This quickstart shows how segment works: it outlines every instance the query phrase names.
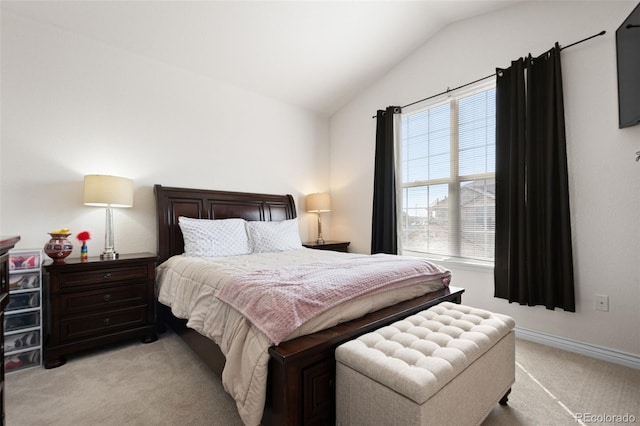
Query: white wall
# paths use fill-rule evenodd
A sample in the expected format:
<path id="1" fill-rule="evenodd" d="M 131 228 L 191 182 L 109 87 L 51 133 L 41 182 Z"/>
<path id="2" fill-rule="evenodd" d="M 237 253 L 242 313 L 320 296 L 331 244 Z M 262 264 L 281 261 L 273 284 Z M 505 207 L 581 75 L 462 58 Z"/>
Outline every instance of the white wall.
<path id="1" fill-rule="evenodd" d="M 88 230 L 93 237 L 89 244 L 90 255 L 97 255 L 104 247 L 104 209 L 82 206 L 83 174 L 111 174 L 133 178 L 135 186 L 134 208 L 114 211 L 116 248 L 121 253 L 147 251 L 156 253 L 156 224 L 153 185 L 271 193 L 291 193 L 300 207 L 304 194 L 327 190 L 329 179 L 328 120 L 296 107 L 192 74 L 184 70 L 111 47 L 102 43 L 2 11 L 2 67 L 1 71 L 2 109 L 0 195 L 0 234 L 19 234 L 22 238 L 18 248 L 42 248 L 48 239 L 47 231 L 69 226 L 73 233 Z M 315 232 L 315 218 L 298 208 L 303 240 Z M 80 256 L 76 245 L 72 257 Z"/>
<path id="2" fill-rule="evenodd" d="M 635 163 L 635 152 L 640 149 L 640 126 L 621 130 L 617 127 L 617 95 L 615 31 L 637 4 L 636 0 L 624 2 L 535 2 L 518 4 L 496 12 L 449 26 L 331 118 L 331 189 L 333 197 L 332 231 L 337 238 L 350 240 L 355 251 L 368 253 L 370 246 L 375 121 L 371 118 L 377 109 L 392 105 L 403 105 L 490 74 L 498 67 L 510 66 L 510 61 L 530 52 L 535 55 L 547 50 L 557 41 L 564 46 L 606 29 L 606 35 L 563 51 L 562 57 L 569 164 L 577 306 L 577 312 L 550 311 L 540 307 L 524 307 L 493 298 L 493 271 L 454 269 L 454 285 L 466 287 L 463 303 L 513 315 L 519 326 L 633 354 L 640 354 L 640 182 L 640 163 Z M 610 312 L 594 310 L 594 294 L 610 295 Z"/>

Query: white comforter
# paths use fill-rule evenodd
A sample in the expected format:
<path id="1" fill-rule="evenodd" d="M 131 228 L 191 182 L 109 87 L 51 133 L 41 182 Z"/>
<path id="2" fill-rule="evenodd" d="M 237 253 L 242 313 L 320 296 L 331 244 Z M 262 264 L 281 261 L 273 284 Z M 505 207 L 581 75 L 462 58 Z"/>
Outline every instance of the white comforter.
<path id="1" fill-rule="evenodd" d="M 342 260 L 348 256 L 354 257 L 363 255 L 316 250 L 303 249 L 282 252 L 211 258 L 194 258 L 180 255 L 172 257 L 157 268 L 157 295 L 160 302 L 170 307 L 176 317 L 187 319 L 187 326 L 215 341 L 227 359 L 221 378 L 225 389 L 235 399 L 241 419 L 248 425 L 258 425 L 262 417 L 266 395 L 269 339 L 236 310 L 218 299 L 215 295 L 216 291 L 223 286 L 236 274 L 286 266 L 323 262 L 330 263 Z M 442 288 L 444 284 L 440 278 L 422 283 L 375 294 L 362 296 L 331 309 L 308 321 L 283 340 L 289 340 L 296 337 L 334 326 L 339 323 L 360 317 L 369 312 Z"/>

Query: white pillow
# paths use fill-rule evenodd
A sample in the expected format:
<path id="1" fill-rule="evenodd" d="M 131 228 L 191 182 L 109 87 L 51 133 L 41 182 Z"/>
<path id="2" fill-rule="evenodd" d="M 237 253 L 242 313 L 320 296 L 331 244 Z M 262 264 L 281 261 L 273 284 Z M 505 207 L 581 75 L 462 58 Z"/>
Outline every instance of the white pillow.
<path id="1" fill-rule="evenodd" d="M 256 253 L 267 252 L 274 252 L 301 248 L 302 244 L 300 239 L 298 222 L 297 218 L 278 222 L 272 221 L 250 221 L 246 222 L 246 226 L 251 246 L 252 252 Z"/>
<path id="2" fill-rule="evenodd" d="M 180 216 L 178 220 L 183 235 L 184 243 L 185 255 L 193 257 L 208 257 L 241 255 L 250 253 L 250 248 L 244 221 L 243 219 L 219 219 L 215 220 L 203 219 L 195 219 Z"/>

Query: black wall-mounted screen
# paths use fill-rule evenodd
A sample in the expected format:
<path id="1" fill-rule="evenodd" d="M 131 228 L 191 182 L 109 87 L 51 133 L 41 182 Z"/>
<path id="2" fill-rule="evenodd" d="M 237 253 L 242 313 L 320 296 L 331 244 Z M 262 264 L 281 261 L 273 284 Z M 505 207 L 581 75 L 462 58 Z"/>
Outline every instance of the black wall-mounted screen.
<path id="1" fill-rule="evenodd" d="M 623 128 L 635 125 L 640 123 L 640 4 L 638 4 L 628 17 L 616 31 L 617 66 L 618 74 L 619 127 Z"/>

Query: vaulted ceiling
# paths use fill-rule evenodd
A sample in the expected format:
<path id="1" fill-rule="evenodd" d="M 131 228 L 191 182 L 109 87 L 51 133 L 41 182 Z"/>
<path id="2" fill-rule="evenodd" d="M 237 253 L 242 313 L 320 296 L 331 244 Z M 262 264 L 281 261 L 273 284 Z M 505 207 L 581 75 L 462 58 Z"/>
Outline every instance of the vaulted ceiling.
<path id="1" fill-rule="evenodd" d="M 448 24 L 507 6 L 518 0 L 378 1 L 219 1 L 8 1 L 2 0 L 2 10 L 67 30 L 122 49 L 167 63 L 213 79 L 290 103 L 329 116 Z"/>

